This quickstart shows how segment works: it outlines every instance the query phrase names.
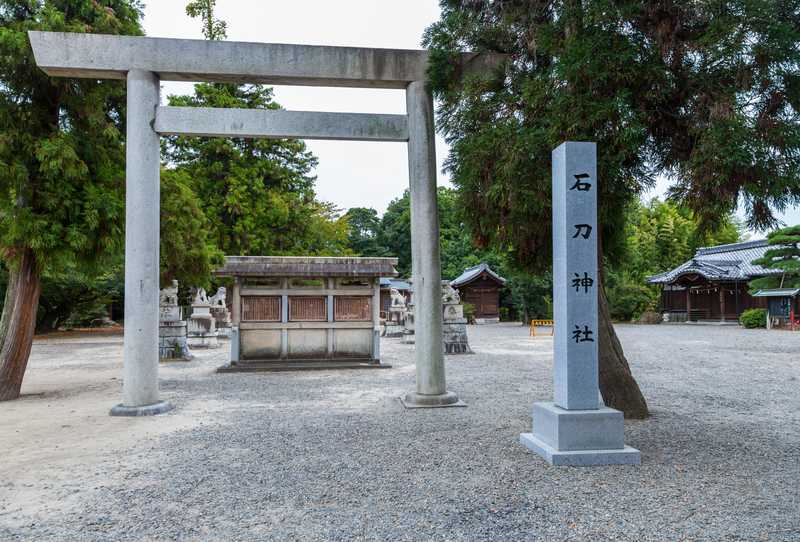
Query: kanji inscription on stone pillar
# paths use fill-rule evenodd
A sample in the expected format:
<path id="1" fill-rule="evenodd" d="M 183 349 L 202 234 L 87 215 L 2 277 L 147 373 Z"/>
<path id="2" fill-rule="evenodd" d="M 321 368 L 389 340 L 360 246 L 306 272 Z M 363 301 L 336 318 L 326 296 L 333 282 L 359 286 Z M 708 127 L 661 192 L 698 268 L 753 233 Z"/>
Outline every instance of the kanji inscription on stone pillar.
<path id="1" fill-rule="evenodd" d="M 598 362 L 597 197 L 596 143 L 589 142 L 566 142 L 553 151 L 553 234 L 554 260 L 553 264 L 555 333 L 554 338 L 554 385 L 556 405 L 567 410 L 598 408 Z"/>

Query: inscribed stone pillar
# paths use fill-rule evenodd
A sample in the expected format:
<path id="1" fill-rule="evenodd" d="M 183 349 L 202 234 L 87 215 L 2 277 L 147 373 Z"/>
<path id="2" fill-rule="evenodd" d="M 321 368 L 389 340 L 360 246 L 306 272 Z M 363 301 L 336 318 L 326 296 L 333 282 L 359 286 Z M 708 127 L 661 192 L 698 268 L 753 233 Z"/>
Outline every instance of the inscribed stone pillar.
<path id="1" fill-rule="evenodd" d="M 412 252 L 412 273 L 415 301 L 415 318 L 416 392 L 409 393 L 402 399 L 405 407 L 434 407 L 463 405 L 456 395 L 446 390 L 444 358 L 442 338 L 441 281 L 436 175 L 434 117 L 432 96 L 422 81 L 409 83 L 406 93 L 409 138 L 408 149 L 410 188 Z"/>
<path id="2" fill-rule="evenodd" d="M 566 142 L 553 151 L 553 290 L 555 327 L 554 346 L 554 402 L 535 403 L 533 409 L 533 432 L 520 435 L 521 443 L 555 465 L 639 464 L 639 451 L 624 445 L 624 420 L 621 412 L 603 406 L 599 399 L 598 382 L 598 328 L 597 203 L 596 144 L 581 142 Z"/>
<path id="3" fill-rule="evenodd" d="M 159 400 L 158 374 L 159 356 L 159 273 L 160 145 L 159 136 L 153 129 L 156 110 L 159 104 L 160 82 L 154 73 L 131 69 L 127 77 L 126 202 L 124 359 L 123 370 L 123 403 L 111 409 L 111 415 L 126 416 L 137 416 L 157 414 L 170 410 L 172 406 Z"/>
<path id="4" fill-rule="evenodd" d="M 554 342 L 554 392 L 556 405 L 565 409 L 597 409 L 599 404 L 598 360 L 597 227 L 597 201 L 595 143 L 566 143 L 553 152 L 553 305 L 555 325 Z"/>

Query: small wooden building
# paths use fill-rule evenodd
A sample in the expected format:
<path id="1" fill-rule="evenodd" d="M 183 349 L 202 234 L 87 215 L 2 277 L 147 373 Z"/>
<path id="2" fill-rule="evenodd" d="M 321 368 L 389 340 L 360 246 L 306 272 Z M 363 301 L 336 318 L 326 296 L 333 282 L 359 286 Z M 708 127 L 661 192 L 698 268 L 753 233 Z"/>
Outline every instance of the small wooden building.
<path id="1" fill-rule="evenodd" d="M 500 322 L 500 292 L 505 286 L 506 280 L 494 272 L 485 262 L 467 269 L 458 277 L 449 284 L 459 292 L 462 302 L 472 304 L 475 308 L 475 318 L 477 324 Z"/>
<path id="2" fill-rule="evenodd" d="M 283 368 L 303 363 L 309 367 L 323 365 L 379 364 L 380 356 L 379 316 L 380 302 L 380 278 L 396 276 L 396 258 L 315 257 L 234 257 L 227 257 L 223 268 L 216 275 L 233 277 L 231 352 L 231 368 L 241 370 L 270 368 L 278 361 Z"/>
<path id="3" fill-rule="evenodd" d="M 753 264 L 753 260 L 761 258 L 769 247 L 766 240 L 758 240 L 699 249 L 693 258 L 674 269 L 650 278 L 649 283 L 663 285 L 659 309 L 668 321 L 737 321 L 743 311 L 752 308 L 767 308 L 767 298 L 750 296 L 747 283 L 754 278 L 772 275 L 780 275 L 781 270 L 769 269 Z"/>
<path id="4" fill-rule="evenodd" d="M 767 312 L 766 325 L 768 329 L 775 327 L 788 327 L 794 330 L 797 326 L 797 320 L 800 313 L 798 301 L 800 301 L 800 289 L 794 288 L 776 288 L 774 289 L 763 289 L 758 291 L 753 294 L 754 298 L 767 298 Z"/>

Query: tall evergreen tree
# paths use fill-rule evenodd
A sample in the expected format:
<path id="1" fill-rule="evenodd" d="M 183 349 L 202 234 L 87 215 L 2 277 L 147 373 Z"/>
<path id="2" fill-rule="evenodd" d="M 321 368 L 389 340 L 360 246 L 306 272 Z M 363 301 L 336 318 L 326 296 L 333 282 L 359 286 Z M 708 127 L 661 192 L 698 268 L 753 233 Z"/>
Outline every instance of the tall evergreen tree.
<path id="1" fill-rule="evenodd" d="M 774 211 L 800 202 L 800 123 L 800 83 L 797 44 L 800 39 L 800 0 L 726 0 L 697 2 L 612 0 L 519 1 L 441 0 L 442 18 L 427 30 L 424 43 L 433 49 L 429 78 L 440 101 L 439 124 L 452 147 L 447 164 L 465 207 L 472 210 L 468 221 L 477 242 L 508 245 L 519 263 L 534 271 L 546 269 L 551 258 L 550 150 L 565 140 L 597 141 L 602 256 L 613 263 L 618 258 L 625 208 L 659 171 L 673 180 L 671 196 L 694 211 L 704 225 L 712 225 L 743 203 L 751 228 L 774 225 Z M 606 403 L 632 417 L 646 417 L 647 407 L 611 325 L 605 295 L 600 288 L 600 388 Z M 473 78 L 458 86 L 452 55 L 466 49 L 504 53 L 509 60 L 495 78 Z"/>
<path id="2" fill-rule="evenodd" d="M 125 92 L 124 84 L 116 81 L 72 80 L 50 78 L 36 66 L 26 32 L 32 30 L 140 35 L 141 6 L 137 0 L 0 0 L 0 252 L 9 269 L 9 281 L 0 322 L 0 401 L 18 398 L 31 347 L 43 273 L 77 264 L 88 267 L 101 265 L 121 249 L 124 208 L 123 202 L 125 157 L 123 144 Z"/>

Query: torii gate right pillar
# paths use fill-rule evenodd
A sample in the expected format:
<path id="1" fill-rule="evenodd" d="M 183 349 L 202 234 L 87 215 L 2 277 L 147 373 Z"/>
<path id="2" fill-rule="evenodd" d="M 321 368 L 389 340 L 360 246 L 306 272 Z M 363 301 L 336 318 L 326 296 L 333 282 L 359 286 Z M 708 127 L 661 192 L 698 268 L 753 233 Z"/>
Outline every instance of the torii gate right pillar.
<path id="1" fill-rule="evenodd" d="M 416 81 L 409 84 L 406 91 L 408 127 L 409 136 L 408 151 L 410 186 L 412 253 L 412 274 L 415 302 L 415 338 L 416 390 L 401 398 L 406 408 L 425 408 L 455 406 L 465 406 L 455 394 L 446 390 L 442 326 L 441 277 L 436 172 L 434 113 L 432 94 L 426 89 L 424 81 Z"/>

